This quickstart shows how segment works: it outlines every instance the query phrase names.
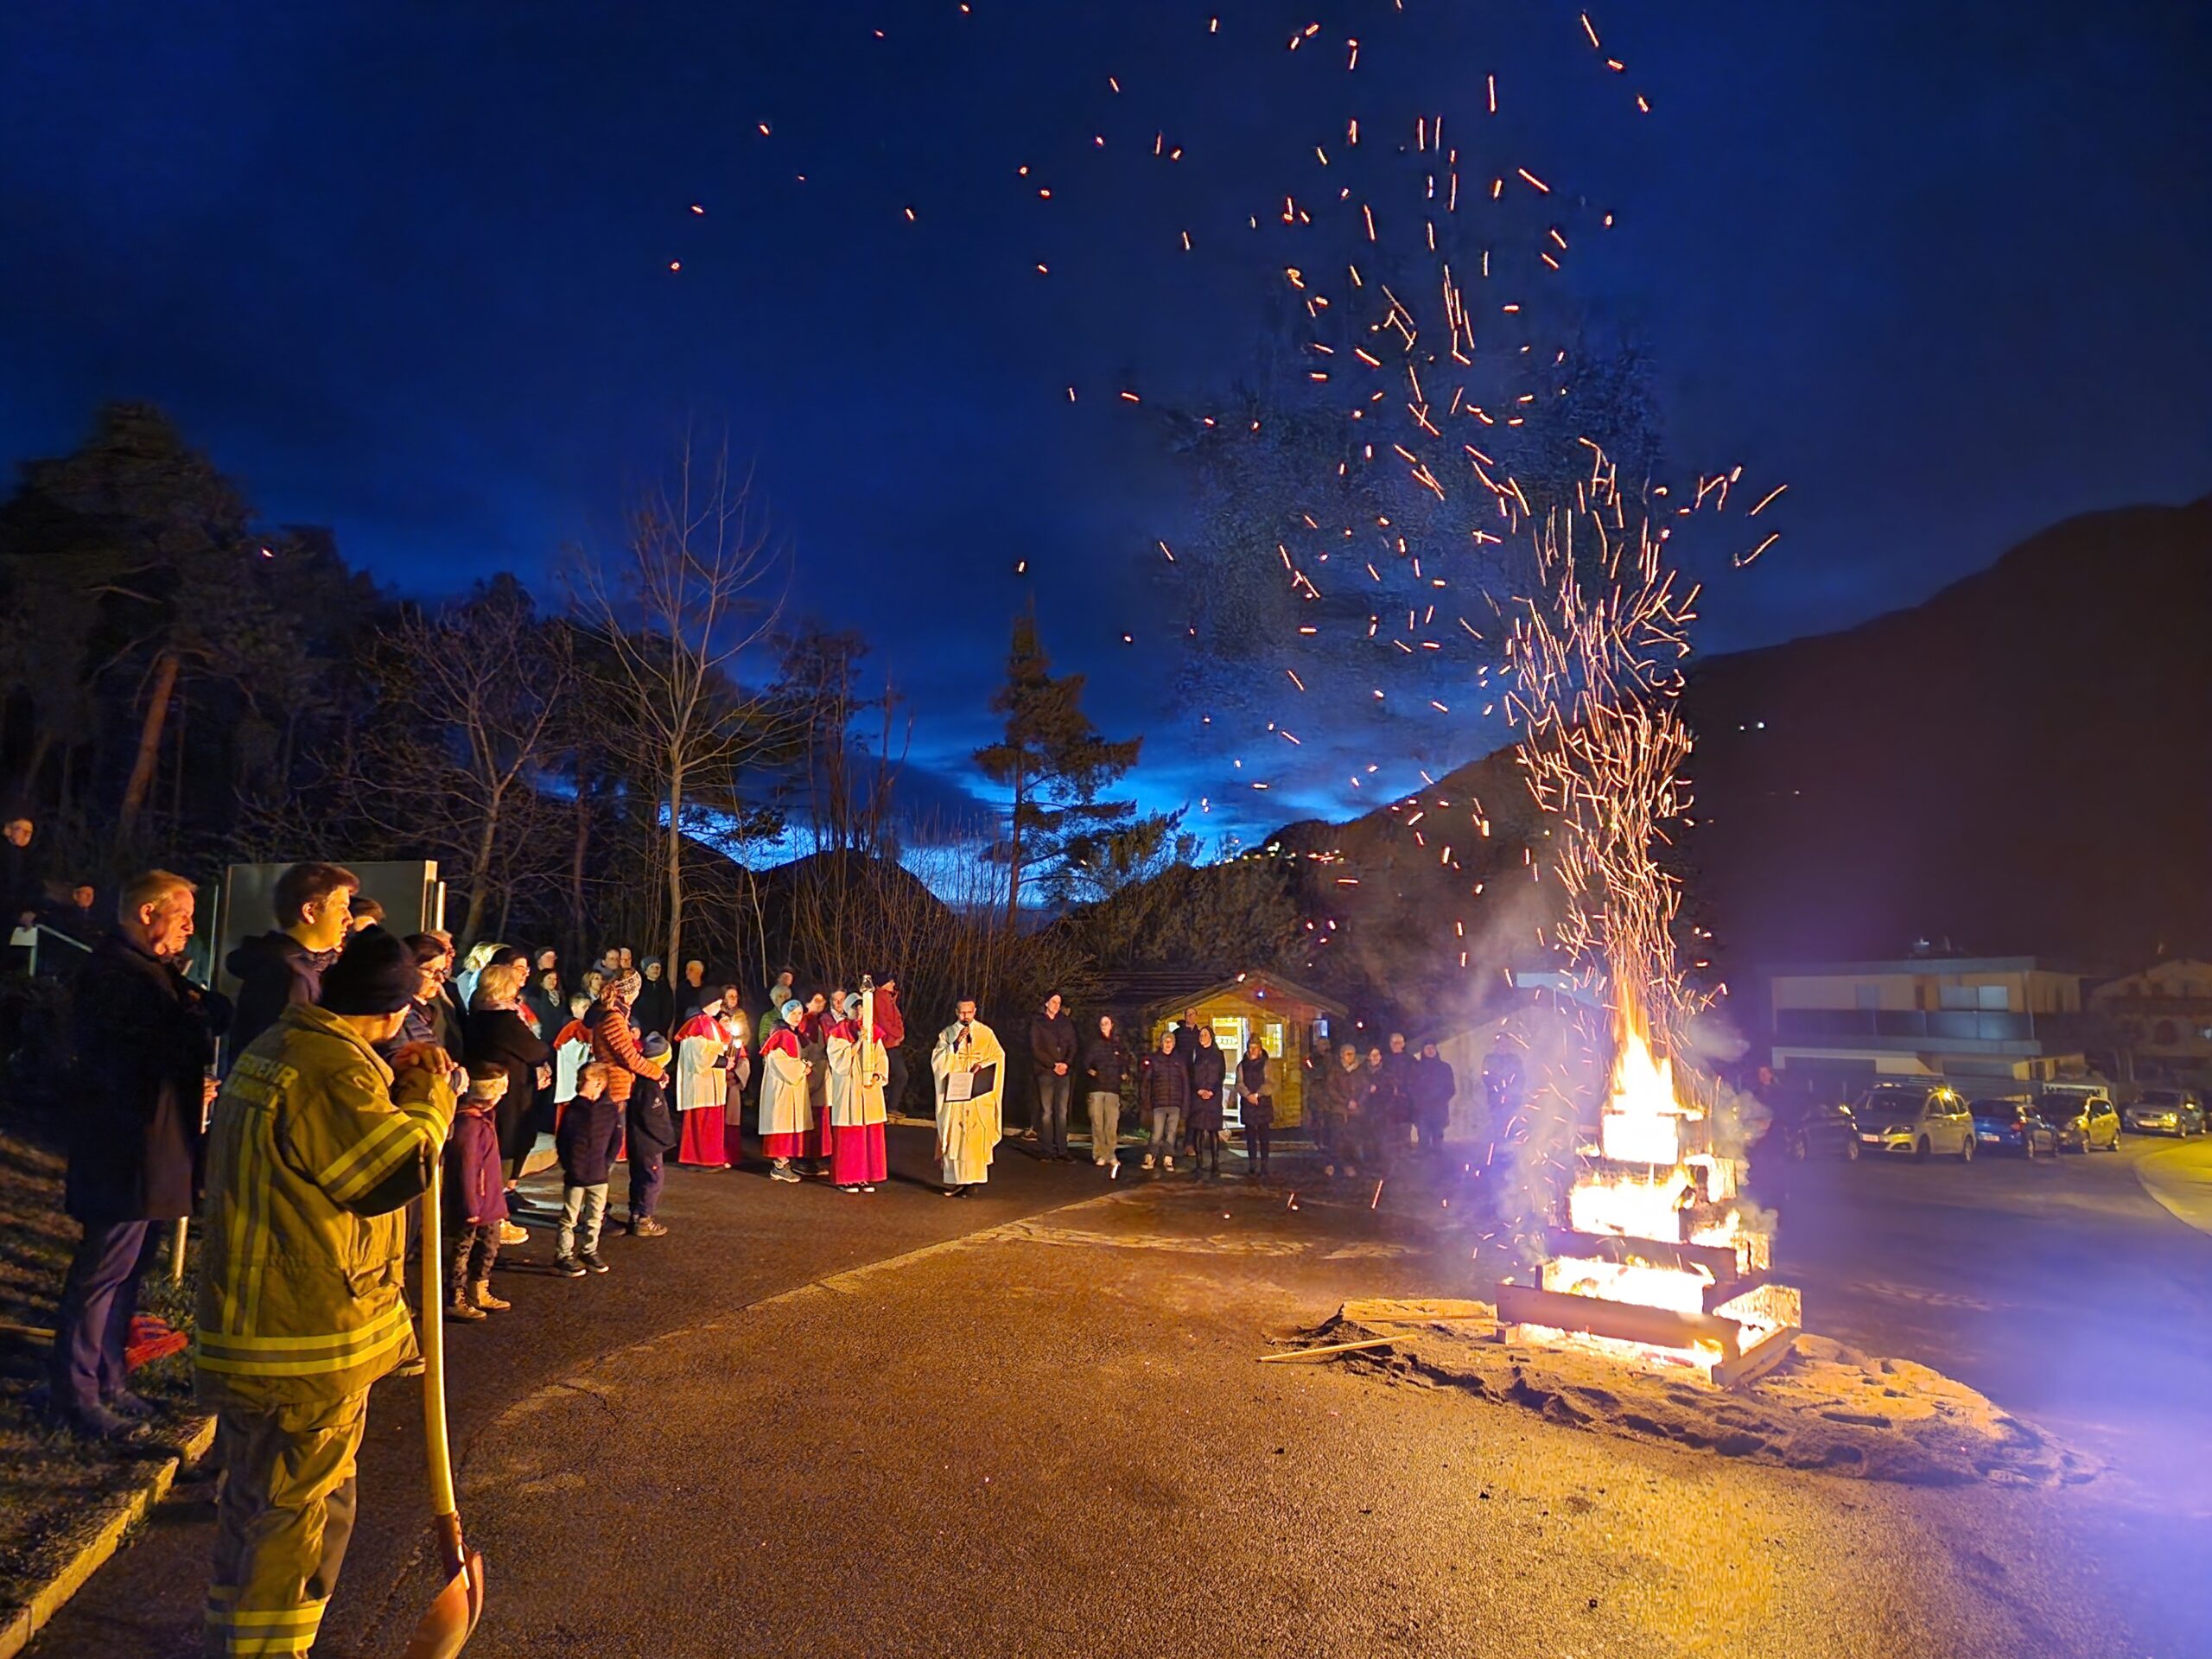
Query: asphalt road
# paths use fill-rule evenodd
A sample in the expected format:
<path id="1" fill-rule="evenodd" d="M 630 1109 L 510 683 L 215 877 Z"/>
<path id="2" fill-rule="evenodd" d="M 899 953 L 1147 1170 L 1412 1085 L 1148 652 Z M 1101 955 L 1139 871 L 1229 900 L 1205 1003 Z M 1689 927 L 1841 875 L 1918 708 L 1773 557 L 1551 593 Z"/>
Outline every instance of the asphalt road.
<path id="1" fill-rule="evenodd" d="M 1783 1257 L 1825 1334 L 1937 1365 L 2111 1463 L 2099 1482 L 2059 1491 L 1880 1487 L 1582 1433 L 1503 1408 L 1328 1366 L 1255 1364 L 1269 1339 L 1317 1323 L 1347 1295 L 1466 1294 L 1481 1276 L 1461 1220 L 1416 1182 L 1338 1194 L 1157 1183 L 1031 1162 L 1010 1144 L 988 1196 L 952 1204 L 912 1181 L 864 1199 L 737 1174 L 677 1173 L 665 1206 L 669 1239 L 610 1242 L 611 1274 L 575 1283 L 502 1268 L 516 1311 L 453 1334 L 465 1515 L 492 1564 L 493 1604 L 472 1656 L 948 1653 L 1601 1655 L 2193 1656 L 2212 1651 L 2190 1563 L 2204 1553 L 2212 1244 L 2143 1197 L 2125 1154 L 2047 1167 L 1823 1166 L 1802 1173 L 1784 1208 Z M 379 1389 L 364 1469 L 364 1522 L 321 1651 L 394 1656 L 429 1592 L 411 1397 L 397 1382 Z M 188 1492 L 92 1584 L 34 1650 L 38 1656 L 194 1653 L 208 1529 L 204 1491 Z M 894 1168 L 919 1173 L 923 1136 L 894 1131 Z"/>

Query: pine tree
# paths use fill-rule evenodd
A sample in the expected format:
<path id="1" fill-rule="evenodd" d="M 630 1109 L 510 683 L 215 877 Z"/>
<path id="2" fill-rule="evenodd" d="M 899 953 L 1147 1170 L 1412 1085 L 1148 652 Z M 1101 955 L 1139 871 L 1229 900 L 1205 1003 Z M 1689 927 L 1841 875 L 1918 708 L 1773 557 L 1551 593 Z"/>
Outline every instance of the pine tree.
<path id="1" fill-rule="evenodd" d="M 1100 791 L 1128 772 L 1136 763 L 1142 739 L 1109 741 L 1101 735 L 1080 707 L 1085 677 L 1077 674 L 1055 677 L 1039 640 L 1033 610 L 1014 621 L 1006 684 L 993 697 L 991 708 L 1006 719 L 1001 741 L 974 752 L 975 763 L 988 779 L 1011 791 L 1007 834 L 993 855 L 1009 868 L 1007 925 L 1016 921 L 1024 880 L 1037 879 L 1055 902 L 1067 896 L 1067 859 L 1114 829 L 1128 827 L 1137 813 L 1135 802 L 1098 799 Z"/>

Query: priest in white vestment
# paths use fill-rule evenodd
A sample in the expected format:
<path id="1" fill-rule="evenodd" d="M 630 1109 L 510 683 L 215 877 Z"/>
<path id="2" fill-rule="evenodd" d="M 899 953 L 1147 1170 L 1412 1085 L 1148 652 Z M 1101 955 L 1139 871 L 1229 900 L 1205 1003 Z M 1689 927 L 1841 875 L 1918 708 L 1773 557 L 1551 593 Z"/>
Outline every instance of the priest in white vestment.
<path id="1" fill-rule="evenodd" d="M 974 1000 L 963 1000 L 957 1005 L 957 1019 L 940 1033 L 932 1053 L 931 1065 L 936 1084 L 938 1147 L 946 1197 L 964 1197 L 970 1186 L 987 1182 L 989 1166 L 1001 1135 L 1001 1109 L 1006 1066 L 1004 1050 L 992 1029 L 977 1020 Z"/>

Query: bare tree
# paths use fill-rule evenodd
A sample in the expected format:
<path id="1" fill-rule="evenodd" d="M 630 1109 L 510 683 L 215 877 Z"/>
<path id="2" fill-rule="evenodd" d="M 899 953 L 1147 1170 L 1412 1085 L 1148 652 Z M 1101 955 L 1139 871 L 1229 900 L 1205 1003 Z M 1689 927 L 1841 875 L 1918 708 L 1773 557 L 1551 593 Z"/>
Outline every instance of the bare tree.
<path id="1" fill-rule="evenodd" d="M 410 609 L 372 645 L 369 663 L 380 694 L 380 716 L 363 737 L 357 800 L 363 814 L 401 844 L 430 845 L 457 857 L 469 899 L 461 936 L 469 942 L 481 938 L 488 918 L 506 916 L 530 863 L 524 855 L 546 808 L 538 788 L 557 751 L 556 734 L 560 710 L 576 689 L 566 632 L 540 619 L 530 595 L 512 576 L 501 575 L 456 606 L 435 613 Z"/>
<path id="2" fill-rule="evenodd" d="M 782 598 L 777 584 L 782 561 L 756 525 L 747 479 L 734 474 L 726 446 L 702 460 L 687 441 L 671 473 L 632 512 L 626 543 L 614 554 L 582 557 L 573 569 L 575 613 L 604 650 L 599 691 L 628 749 L 632 779 L 653 790 L 662 841 L 660 861 L 665 886 L 667 961 L 680 963 L 686 898 L 684 848 L 688 821 L 735 807 L 737 781 L 748 765 L 775 750 L 790 734 L 775 696 L 746 689 L 740 677 L 741 661 L 774 630 Z"/>

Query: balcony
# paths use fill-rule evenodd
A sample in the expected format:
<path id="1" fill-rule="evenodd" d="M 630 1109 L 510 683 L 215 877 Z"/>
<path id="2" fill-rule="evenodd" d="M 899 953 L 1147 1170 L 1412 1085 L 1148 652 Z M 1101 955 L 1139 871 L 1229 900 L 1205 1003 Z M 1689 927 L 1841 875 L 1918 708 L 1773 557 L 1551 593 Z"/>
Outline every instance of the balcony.
<path id="1" fill-rule="evenodd" d="M 2037 1014 L 1979 1010 L 1803 1009 L 1783 1008 L 1774 1011 L 1775 1040 L 1855 1050 L 1993 1054 L 2024 1057 L 2077 1051 L 2086 1037 L 2083 1015 L 2076 1014 Z"/>

